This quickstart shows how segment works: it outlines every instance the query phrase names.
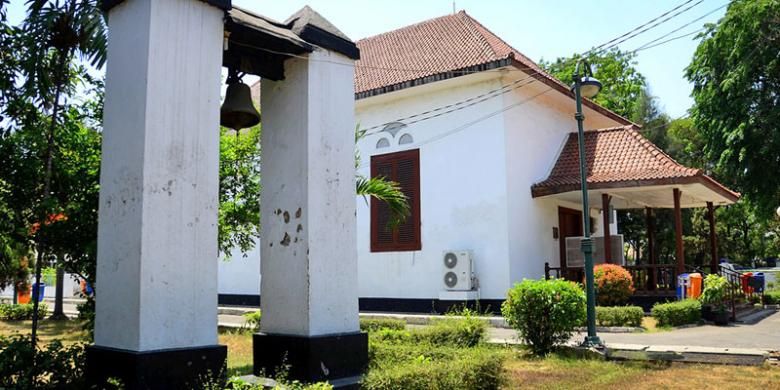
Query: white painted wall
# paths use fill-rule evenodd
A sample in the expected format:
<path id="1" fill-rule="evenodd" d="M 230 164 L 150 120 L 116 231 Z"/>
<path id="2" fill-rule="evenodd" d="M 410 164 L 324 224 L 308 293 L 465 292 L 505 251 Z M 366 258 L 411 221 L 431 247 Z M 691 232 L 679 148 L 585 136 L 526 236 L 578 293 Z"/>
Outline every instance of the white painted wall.
<path id="1" fill-rule="evenodd" d="M 217 313 L 217 220 L 220 78 L 224 11 L 203 2 L 188 0 L 134 0 L 120 3 L 110 11 L 106 95 L 98 238 L 97 283 L 95 345 L 134 351 L 217 345 L 216 317 Z"/>
<path id="2" fill-rule="evenodd" d="M 370 253 L 370 210 L 363 198 L 358 198 L 358 237 L 359 281 L 361 297 L 420 298 L 437 298 L 443 287 L 443 250 L 472 250 L 483 298 L 502 298 L 509 281 L 505 148 L 504 143 L 504 119 L 500 114 L 461 129 L 462 125 L 503 107 L 501 99 L 492 99 L 466 109 L 412 125 L 398 132 L 395 137 L 385 132 L 368 136 L 359 143 L 362 160 L 360 175 L 370 176 L 370 155 L 420 148 L 421 231 L 422 251 Z M 496 73 L 464 77 L 358 101 L 356 116 L 361 126 L 368 127 L 468 98 L 500 86 Z M 415 143 L 398 146 L 398 138 L 407 133 L 412 135 Z M 375 147 L 380 138 L 387 138 L 391 147 L 380 149 Z"/>
<path id="3" fill-rule="evenodd" d="M 473 251 L 483 299 L 503 299 L 511 284 L 524 278 L 537 278 L 543 276 L 545 260 L 557 264 L 559 251 L 558 242 L 552 238 L 552 228 L 558 224 L 557 206 L 562 202 L 531 199 L 530 185 L 546 178 L 552 168 L 568 134 L 576 130 L 573 101 L 539 82 L 465 109 L 407 127 L 393 137 L 386 133 L 369 136 L 359 144 L 363 161 L 361 174 L 367 175 L 371 155 L 420 147 L 422 250 L 415 252 L 370 253 L 370 209 L 362 199 L 358 203 L 358 247 L 361 297 L 436 298 L 442 289 L 442 251 L 449 249 L 468 249 Z M 358 101 L 357 118 L 364 128 L 475 96 L 509 83 L 523 75 L 517 72 L 505 74 L 487 73 L 458 78 Z M 614 121 L 586 107 L 586 128 L 598 128 L 619 125 Z M 414 136 L 415 144 L 398 146 L 397 139 L 406 132 Z M 376 149 L 377 140 L 384 137 L 392 144 L 390 148 Z M 601 222 L 596 210 L 592 211 L 599 227 Z M 566 204 L 571 208 L 582 208 L 575 204 Z M 460 126 L 480 120 L 465 128 Z"/>
<path id="4" fill-rule="evenodd" d="M 504 95 L 440 117 L 413 124 L 401 130 L 395 136 L 375 129 L 357 145 L 362 159 L 358 174 L 370 176 L 370 156 L 411 149 L 420 149 L 421 220 L 422 251 L 370 253 L 370 209 L 365 199 L 357 197 L 357 228 L 359 297 L 437 299 L 443 288 L 442 251 L 470 249 L 474 256 L 483 299 L 503 299 L 508 288 L 516 281 L 543 276 L 545 260 L 557 266 L 559 254 L 558 240 L 553 239 L 552 230 L 558 223 L 557 206 L 581 209 L 578 204 L 531 197 L 530 186 L 548 176 L 569 133 L 576 131 L 573 100 L 554 90 L 535 96 L 549 89 L 539 82 Z M 485 93 L 524 76 L 519 71 L 505 73 L 485 72 L 420 86 L 356 101 L 356 120 L 363 129 Z M 598 128 L 619 125 L 612 120 L 586 107 L 586 128 Z M 596 235 L 601 235 L 600 213 L 594 207 L 591 214 L 596 220 Z M 406 134 L 412 135 L 414 143 L 399 145 L 398 140 Z M 377 149 L 377 142 L 384 140 L 391 146 Z M 502 108 L 514 106 L 501 114 Z M 227 293 L 227 286 L 219 291 Z"/>
<path id="5" fill-rule="evenodd" d="M 559 241 L 553 238 L 553 227 L 558 227 L 558 206 L 581 210 L 581 205 L 546 199 L 535 199 L 531 197 L 531 186 L 535 183 L 542 181 L 548 177 L 569 134 L 577 130 L 574 114 L 575 108 L 573 100 L 541 83 L 535 83 L 504 95 L 503 106 L 518 105 L 505 112 L 506 136 L 505 140 L 507 176 L 507 190 L 510 195 L 508 208 L 509 242 L 511 257 L 511 278 L 513 282 L 528 278 L 538 278 L 544 276 L 544 263 L 559 264 Z M 585 129 L 610 127 L 620 125 L 603 115 L 585 107 Z M 601 219 L 593 209 L 592 216 L 596 217 L 596 228 L 600 229 Z M 516 74 L 505 78 L 507 84 L 515 79 Z"/>
<path id="6" fill-rule="evenodd" d="M 260 249 L 258 243 L 251 251 L 244 253 L 237 250 L 229 256 L 218 260 L 218 290 L 219 294 L 228 294 L 251 295 L 255 296 L 260 294 Z"/>
<path id="7" fill-rule="evenodd" d="M 262 331 L 266 333 L 311 336 L 355 332 L 359 331 L 358 316 L 357 260 L 355 239 L 354 110 L 354 70 L 352 60 L 332 52 L 317 50 L 308 55 L 312 60 L 293 58 L 285 61 L 285 81 L 263 81 L 261 94 L 263 114 L 261 215 L 261 251 L 262 257 L 261 306 L 263 313 Z"/>

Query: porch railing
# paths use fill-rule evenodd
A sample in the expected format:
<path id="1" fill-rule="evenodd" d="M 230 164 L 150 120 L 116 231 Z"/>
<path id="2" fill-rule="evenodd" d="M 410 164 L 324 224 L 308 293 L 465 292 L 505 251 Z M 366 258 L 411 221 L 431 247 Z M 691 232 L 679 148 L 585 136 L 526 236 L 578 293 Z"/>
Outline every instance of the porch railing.
<path id="1" fill-rule="evenodd" d="M 635 294 L 640 295 L 655 295 L 672 296 L 676 294 L 677 276 L 676 265 L 670 264 L 646 264 L 642 265 L 623 266 L 631 275 L 634 282 Z M 545 263 L 545 278 L 548 279 L 552 277 L 559 278 L 564 278 L 568 280 L 580 281 L 584 281 L 584 268 L 580 267 L 569 267 L 565 269 L 561 267 L 551 267 L 549 263 Z"/>
<path id="2" fill-rule="evenodd" d="M 677 266 L 673 264 L 645 264 L 641 265 L 622 266 L 631 274 L 634 283 L 635 295 L 648 295 L 675 296 L 677 284 Z M 737 303 L 744 301 L 750 303 L 764 302 L 763 286 L 758 286 L 759 282 L 756 277 L 748 276 L 738 271 L 718 266 L 717 272 L 728 280 L 727 297 L 732 321 L 736 320 Z M 545 279 L 560 278 L 580 282 L 584 281 L 584 267 L 572 267 L 564 268 L 551 266 L 546 261 L 545 266 Z M 703 277 L 712 272 L 711 266 L 707 265 L 690 266 L 686 264 L 686 272 L 691 273 L 696 272 L 701 273 Z"/>

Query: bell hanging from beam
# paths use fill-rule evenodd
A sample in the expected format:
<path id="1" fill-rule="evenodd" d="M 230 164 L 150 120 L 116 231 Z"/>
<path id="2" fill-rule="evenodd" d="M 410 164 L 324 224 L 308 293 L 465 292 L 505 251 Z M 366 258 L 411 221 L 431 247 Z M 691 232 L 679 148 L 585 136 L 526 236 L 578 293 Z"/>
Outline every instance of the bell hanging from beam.
<path id="1" fill-rule="evenodd" d="M 251 127 L 257 125 L 260 121 L 260 114 L 255 108 L 251 98 L 251 93 L 250 88 L 247 84 L 243 83 L 237 71 L 230 69 L 227 81 L 228 85 L 225 98 L 220 110 L 220 125 L 237 131 L 241 129 Z"/>

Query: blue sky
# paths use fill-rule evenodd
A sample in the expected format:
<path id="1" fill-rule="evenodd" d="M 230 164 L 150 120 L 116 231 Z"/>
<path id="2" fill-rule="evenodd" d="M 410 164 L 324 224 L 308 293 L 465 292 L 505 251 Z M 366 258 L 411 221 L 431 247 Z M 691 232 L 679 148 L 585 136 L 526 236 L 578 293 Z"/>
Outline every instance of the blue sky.
<path id="1" fill-rule="evenodd" d="M 583 51 L 623 34 L 683 2 L 683 0 L 594 0 L 588 1 L 576 0 L 459 0 L 454 3 L 457 10 L 464 10 L 517 49 L 534 60 L 551 59 Z M 233 0 L 233 4 L 282 21 L 307 3 L 354 40 L 384 32 L 452 12 L 454 2 L 447 0 Z M 639 69 L 649 82 L 652 94 L 658 97 L 663 108 L 672 117 L 683 116 L 692 104 L 690 96 L 691 86 L 684 77 L 684 69 L 689 63 L 697 44 L 690 36 L 639 53 L 637 60 Z M 700 4 L 666 23 L 620 45 L 622 50 L 632 50 L 725 4 L 728 0 L 703 0 Z M 715 22 L 726 13 L 724 8 L 670 36 L 672 37 L 695 30 L 707 22 Z M 13 21 L 22 17 L 24 0 L 12 0 L 9 10 Z"/>

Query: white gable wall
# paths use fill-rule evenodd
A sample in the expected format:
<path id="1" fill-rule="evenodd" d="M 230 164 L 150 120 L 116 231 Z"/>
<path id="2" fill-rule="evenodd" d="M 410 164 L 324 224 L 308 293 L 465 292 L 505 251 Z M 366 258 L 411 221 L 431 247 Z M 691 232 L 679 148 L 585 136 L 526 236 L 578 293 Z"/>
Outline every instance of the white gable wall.
<path id="1" fill-rule="evenodd" d="M 462 129 L 463 125 L 502 108 L 500 97 L 436 118 L 409 125 L 394 136 L 386 132 L 369 135 L 359 143 L 362 160 L 360 174 L 370 177 L 370 156 L 409 149 L 420 149 L 421 234 L 422 251 L 370 253 L 370 211 L 365 201 L 359 197 L 357 214 L 359 291 L 361 297 L 404 298 L 437 298 L 443 289 L 443 250 L 472 250 L 476 264 L 476 272 L 481 285 L 481 298 L 502 299 L 509 282 L 509 251 L 507 243 L 507 203 L 504 120 L 502 115 L 497 115 Z M 356 117 L 363 129 L 475 96 L 501 86 L 498 72 L 487 72 L 483 74 L 462 77 L 357 101 Z M 398 146 L 398 139 L 406 133 L 412 135 L 414 143 Z M 376 149 L 380 137 L 389 140 L 390 147 Z"/>
<path id="2" fill-rule="evenodd" d="M 530 186 L 547 178 L 569 134 L 577 130 L 574 117 L 575 107 L 573 100 L 541 83 L 537 82 L 504 95 L 503 106 L 520 105 L 505 112 L 506 136 L 506 154 L 508 206 L 508 237 L 510 257 L 510 273 L 513 283 L 524 278 L 538 278 L 544 276 L 544 263 L 549 261 L 551 265 L 559 265 L 559 241 L 553 238 L 553 227 L 558 227 L 558 206 L 581 210 L 581 205 L 546 199 L 532 199 Z M 615 121 L 584 106 L 585 129 L 601 128 L 621 125 Z M 602 222 L 595 207 L 600 208 L 601 204 L 592 206 L 591 215 L 596 218 L 596 235 L 601 235 Z M 506 78 L 507 83 L 519 77 L 515 74 Z"/>

